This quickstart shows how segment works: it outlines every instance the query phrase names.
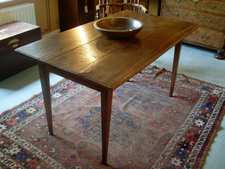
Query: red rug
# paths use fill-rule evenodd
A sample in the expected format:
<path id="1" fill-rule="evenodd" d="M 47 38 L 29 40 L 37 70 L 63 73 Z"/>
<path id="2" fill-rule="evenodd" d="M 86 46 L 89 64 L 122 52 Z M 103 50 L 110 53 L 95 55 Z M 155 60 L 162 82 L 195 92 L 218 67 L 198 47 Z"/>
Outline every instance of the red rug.
<path id="1" fill-rule="evenodd" d="M 201 167 L 210 144 L 224 114 L 225 104 L 225 90 L 220 87 L 181 75 L 178 76 L 175 91 L 175 97 L 168 97 L 171 72 L 166 72 L 156 77 L 158 70 L 156 67 L 148 67 L 141 73 L 115 91 L 114 95 L 109 150 L 109 166 L 101 165 L 101 136 L 100 113 L 100 96 L 98 92 L 79 85 L 70 81 L 65 80 L 52 87 L 52 96 L 54 111 L 54 129 L 56 136 L 53 137 L 48 135 L 43 105 L 42 95 L 40 94 L 13 109 L 6 112 L 2 112 L 0 118 L 0 169 L 16 168 L 39 169 L 104 169 L 108 168 L 125 169 L 198 169 Z"/>

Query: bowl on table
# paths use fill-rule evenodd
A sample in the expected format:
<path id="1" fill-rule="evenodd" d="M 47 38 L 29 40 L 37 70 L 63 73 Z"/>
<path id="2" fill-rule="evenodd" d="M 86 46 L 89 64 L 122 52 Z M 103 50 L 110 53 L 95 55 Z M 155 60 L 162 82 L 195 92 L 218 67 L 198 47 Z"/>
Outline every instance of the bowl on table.
<path id="1" fill-rule="evenodd" d="M 143 27 L 143 23 L 140 21 L 136 19 L 127 17 L 107 17 L 96 21 L 94 24 L 95 29 L 99 31 L 107 36 L 111 38 L 130 38 L 135 36 Z"/>

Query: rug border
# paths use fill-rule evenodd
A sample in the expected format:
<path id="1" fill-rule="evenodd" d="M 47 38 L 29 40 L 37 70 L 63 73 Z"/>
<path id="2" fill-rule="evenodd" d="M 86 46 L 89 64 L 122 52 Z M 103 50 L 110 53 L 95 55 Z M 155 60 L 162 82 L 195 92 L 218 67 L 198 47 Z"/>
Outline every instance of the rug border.
<path id="1" fill-rule="evenodd" d="M 219 114 L 218 119 L 217 117 L 216 122 L 211 130 L 211 133 L 206 141 L 203 146 L 202 149 L 205 149 L 198 155 L 195 166 L 194 165 L 193 169 L 203 169 L 203 168 L 205 165 L 205 163 L 209 154 L 210 149 L 212 145 L 214 142 L 215 138 L 216 138 L 218 133 L 221 128 L 220 129 L 223 120 L 225 117 L 224 118 L 225 112 L 225 111 L 224 107 L 221 107 L 221 112 Z"/>

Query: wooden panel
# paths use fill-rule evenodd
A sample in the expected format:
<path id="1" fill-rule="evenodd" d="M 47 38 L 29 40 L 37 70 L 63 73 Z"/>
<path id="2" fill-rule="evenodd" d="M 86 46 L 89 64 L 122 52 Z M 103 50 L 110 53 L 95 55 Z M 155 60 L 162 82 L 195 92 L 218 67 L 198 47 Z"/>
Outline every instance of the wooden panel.
<path id="1" fill-rule="evenodd" d="M 37 23 L 41 28 L 42 32 L 48 32 L 49 30 L 48 14 L 46 3 L 46 0 L 35 0 L 35 10 L 37 19 Z"/>
<path id="2" fill-rule="evenodd" d="M 0 44 L 3 48 L 3 49 L 7 51 L 11 50 L 15 50 L 14 49 L 24 45 L 40 39 L 41 35 L 40 29 L 34 29 L 36 30 L 27 31 L 26 33 L 22 33 L 18 35 L 12 37 L 1 41 Z"/>
<path id="3" fill-rule="evenodd" d="M 210 13 L 216 15 L 221 15 L 225 16 L 225 0 L 200 0 L 195 2 L 192 0 L 162 0 L 162 3 L 172 8 L 180 8 L 192 10 L 195 10 L 203 12 Z"/>
<path id="4" fill-rule="evenodd" d="M 45 33 L 59 29 L 59 17 L 58 0 L 35 0 L 35 7 L 37 20 L 37 24 L 41 27 L 42 32 Z"/>
<path id="5" fill-rule="evenodd" d="M 190 0 L 180 0 L 182 1 L 174 0 L 159 0 L 161 3 L 161 15 L 168 17 L 171 19 L 177 19 L 192 22 L 197 24 L 201 27 L 191 35 L 186 38 L 185 41 L 194 44 L 213 49 L 221 50 L 225 45 L 225 35 L 224 37 L 225 31 L 225 0 L 201 0 L 194 2 Z"/>
<path id="6" fill-rule="evenodd" d="M 157 15 L 158 13 L 158 0 L 150 0 L 149 3 L 149 13 L 153 15 Z"/>
<path id="7" fill-rule="evenodd" d="M 87 1 L 87 5 L 85 0 L 66 0 L 68 1 L 63 0 L 59 0 L 59 6 L 60 24 L 60 30 L 63 31 L 70 29 L 82 24 L 86 23 L 95 19 L 95 1 Z M 85 10 L 85 4 L 87 7 L 87 13 Z"/>
<path id="8" fill-rule="evenodd" d="M 5 24 L 0 27 L 1 32 L 0 35 L 0 45 L 2 48 L 1 52 L 2 51 L 6 52 L 14 50 L 14 49 L 29 43 L 40 39 L 41 36 L 40 27 L 33 25 L 21 22 L 13 22 L 11 23 Z"/>
<path id="9" fill-rule="evenodd" d="M 24 56 L 18 53 L 16 53 L 12 51 L 3 51 L 5 52 L 1 52 L 0 59 L 0 81 L 21 71 L 33 65 L 34 65 L 35 62 Z"/>
<path id="10" fill-rule="evenodd" d="M 213 15 L 209 13 L 193 10 L 185 9 L 181 7 L 168 6 L 164 3 L 162 3 L 162 7 L 161 14 L 163 16 L 171 17 L 171 18 L 183 20 L 195 23 L 201 26 L 203 26 L 216 30 L 223 32 L 225 32 L 225 14 L 224 16 L 220 15 Z"/>
<path id="11" fill-rule="evenodd" d="M 59 29 L 59 13 L 58 0 L 51 0 L 49 1 L 50 5 L 49 3 L 50 7 L 49 6 L 50 10 L 49 8 L 50 11 L 50 21 L 51 25 L 50 29 L 51 31 Z"/>
<path id="12" fill-rule="evenodd" d="M 225 36 L 225 32 L 223 32 L 215 31 L 215 30 L 204 27 L 199 27 L 196 31 L 185 39 L 186 41 L 190 43 L 194 43 L 201 46 L 210 48 L 211 49 L 222 49 L 224 46 Z"/>
<path id="13" fill-rule="evenodd" d="M 172 21 L 162 17 L 157 17 L 144 14 L 142 15 L 132 12 L 124 11 L 115 15 L 118 16 L 122 16 L 133 17 L 143 21 L 145 26 L 141 32 L 132 40 L 112 40 L 107 38 L 93 28 L 93 22 L 73 29 L 51 37 L 20 48 L 17 51 L 23 54 L 62 70 L 74 76 L 77 76 L 85 81 L 87 80 L 105 87 L 115 89 L 134 75 L 140 71 L 146 66 L 151 63 L 167 50 L 176 44 L 196 29 L 196 25 L 186 22 Z"/>
<path id="14" fill-rule="evenodd" d="M 78 8 L 79 8 L 78 0 L 59 0 L 59 9 L 60 23 L 60 27 L 61 31 L 65 31 L 66 30 L 74 27 L 79 25 L 79 12 Z"/>

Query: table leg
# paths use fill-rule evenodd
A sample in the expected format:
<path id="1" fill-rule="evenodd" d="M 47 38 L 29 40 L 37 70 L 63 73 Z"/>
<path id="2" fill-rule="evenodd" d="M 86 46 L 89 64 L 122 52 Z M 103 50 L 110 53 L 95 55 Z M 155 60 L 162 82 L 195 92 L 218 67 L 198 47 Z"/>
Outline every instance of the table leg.
<path id="1" fill-rule="evenodd" d="M 45 108 L 47 121 L 49 133 L 51 135 L 53 135 L 53 131 L 52 116 L 51 99 L 50 89 L 49 72 L 47 70 L 45 65 L 41 64 L 39 64 L 39 72 L 41 83 L 43 96 Z"/>
<path id="2" fill-rule="evenodd" d="M 109 142 L 110 124 L 111 119 L 112 105 L 113 94 L 113 90 L 109 89 L 110 90 L 102 91 L 101 94 L 101 112 L 102 130 L 102 163 L 106 165 L 107 163 L 108 146 Z"/>
<path id="3" fill-rule="evenodd" d="M 177 72 L 179 60 L 181 47 L 181 43 L 180 41 L 177 45 L 176 43 L 175 50 L 173 64 L 172 74 L 171 79 L 171 83 L 169 96 L 172 97 L 173 95 L 174 88 L 176 79 Z"/>

